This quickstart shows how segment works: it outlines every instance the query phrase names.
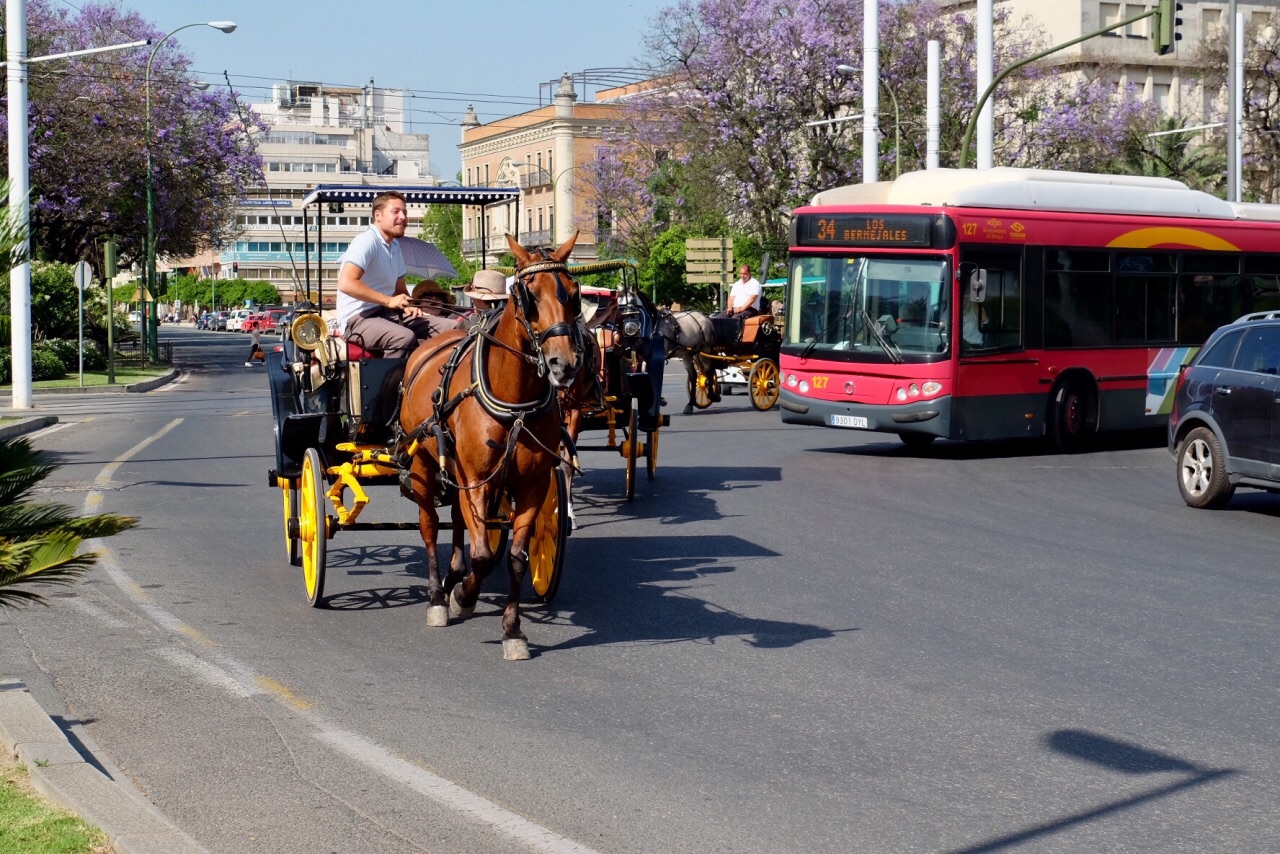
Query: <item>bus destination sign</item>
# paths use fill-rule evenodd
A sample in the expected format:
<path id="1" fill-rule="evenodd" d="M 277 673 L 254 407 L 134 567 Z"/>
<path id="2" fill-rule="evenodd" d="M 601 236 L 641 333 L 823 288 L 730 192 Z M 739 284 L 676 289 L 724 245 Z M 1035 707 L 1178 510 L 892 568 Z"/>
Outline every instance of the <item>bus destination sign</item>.
<path id="1" fill-rule="evenodd" d="M 931 247 L 935 216 L 929 215 L 891 214 L 832 214 L 828 215 L 805 215 L 798 235 L 802 244 L 816 246 L 892 246 L 926 248 Z"/>

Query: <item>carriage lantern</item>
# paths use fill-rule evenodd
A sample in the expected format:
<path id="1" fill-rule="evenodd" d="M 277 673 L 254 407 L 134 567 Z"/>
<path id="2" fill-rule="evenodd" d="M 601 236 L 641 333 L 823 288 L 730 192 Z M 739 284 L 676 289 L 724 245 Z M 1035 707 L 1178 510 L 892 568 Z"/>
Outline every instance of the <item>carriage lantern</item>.
<path id="1" fill-rule="evenodd" d="M 622 336 L 627 339 L 639 338 L 642 334 L 644 326 L 642 307 L 634 296 L 628 293 L 623 293 L 619 298 L 620 326 Z"/>

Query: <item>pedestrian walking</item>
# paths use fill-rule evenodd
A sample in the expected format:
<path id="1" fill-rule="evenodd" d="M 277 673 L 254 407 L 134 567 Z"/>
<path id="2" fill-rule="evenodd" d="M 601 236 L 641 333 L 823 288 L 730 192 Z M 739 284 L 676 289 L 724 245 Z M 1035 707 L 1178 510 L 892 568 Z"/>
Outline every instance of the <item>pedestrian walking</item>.
<path id="1" fill-rule="evenodd" d="M 249 360 L 245 362 L 245 366 L 252 367 L 255 359 L 265 359 L 265 355 L 262 351 L 260 346 L 261 336 L 260 330 L 255 326 L 251 331 L 251 351 L 249 356 Z"/>

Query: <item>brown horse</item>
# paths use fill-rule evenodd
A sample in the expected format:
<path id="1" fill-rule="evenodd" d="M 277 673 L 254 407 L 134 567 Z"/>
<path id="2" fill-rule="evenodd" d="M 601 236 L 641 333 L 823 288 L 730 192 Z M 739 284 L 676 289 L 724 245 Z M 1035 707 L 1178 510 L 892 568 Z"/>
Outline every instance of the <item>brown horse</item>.
<path id="1" fill-rule="evenodd" d="M 526 250 L 508 235 L 507 240 L 516 260 L 516 280 L 502 313 L 466 332 L 459 330 L 437 337 L 411 355 L 406 370 L 399 423 L 409 445 L 415 449 L 409 469 L 412 495 L 418 504 L 420 529 L 428 556 L 428 626 L 445 626 L 450 616 L 464 619 L 473 613 L 483 582 L 497 562 L 486 527 L 506 497 L 512 509 L 509 568 L 510 587 L 502 619 L 504 657 L 509 660 L 529 659 L 528 641 L 520 630 L 519 595 L 529 563 L 528 546 L 536 516 L 554 482 L 553 468 L 559 463 L 561 424 L 556 391 L 572 384 L 581 359 L 581 340 L 578 330 L 579 290 L 565 267 L 577 235 L 552 252 Z M 470 536 L 470 573 L 465 573 L 457 536 L 449 576 L 441 584 L 436 549 L 438 517 L 433 500 L 441 483 L 456 489 L 456 506 Z"/>

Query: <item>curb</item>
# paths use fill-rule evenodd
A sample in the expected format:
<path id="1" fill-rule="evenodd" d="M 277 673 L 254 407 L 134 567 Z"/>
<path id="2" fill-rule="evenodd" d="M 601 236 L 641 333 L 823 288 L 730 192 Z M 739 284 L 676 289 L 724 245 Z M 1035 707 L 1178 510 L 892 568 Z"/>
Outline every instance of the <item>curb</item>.
<path id="1" fill-rule="evenodd" d="M 25 765 L 35 789 L 55 803 L 71 811 L 106 834 L 116 854 L 207 854 L 207 850 L 178 828 L 153 805 L 129 794 L 130 788 L 106 776 L 86 761 L 31 695 L 20 679 L 0 679 L 0 742 L 7 751 Z"/>
<path id="2" fill-rule="evenodd" d="M 39 430 L 58 422 L 57 416 L 48 415 L 28 418 L 0 428 L 0 442 L 14 437 Z"/>
<path id="3" fill-rule="evenodd" d="M 120 384 L 101 386 L 88 386 L 82 389 L 78 387 L 45 389 L 34 389 L 34 393 L 40 395 L 63 395 L 74 394 L 121 393 L 147 392 L 173 381 L 182 374 L 182 369 L 174 368 L 164 375 L 147 380 L 129 384 Z"/>

